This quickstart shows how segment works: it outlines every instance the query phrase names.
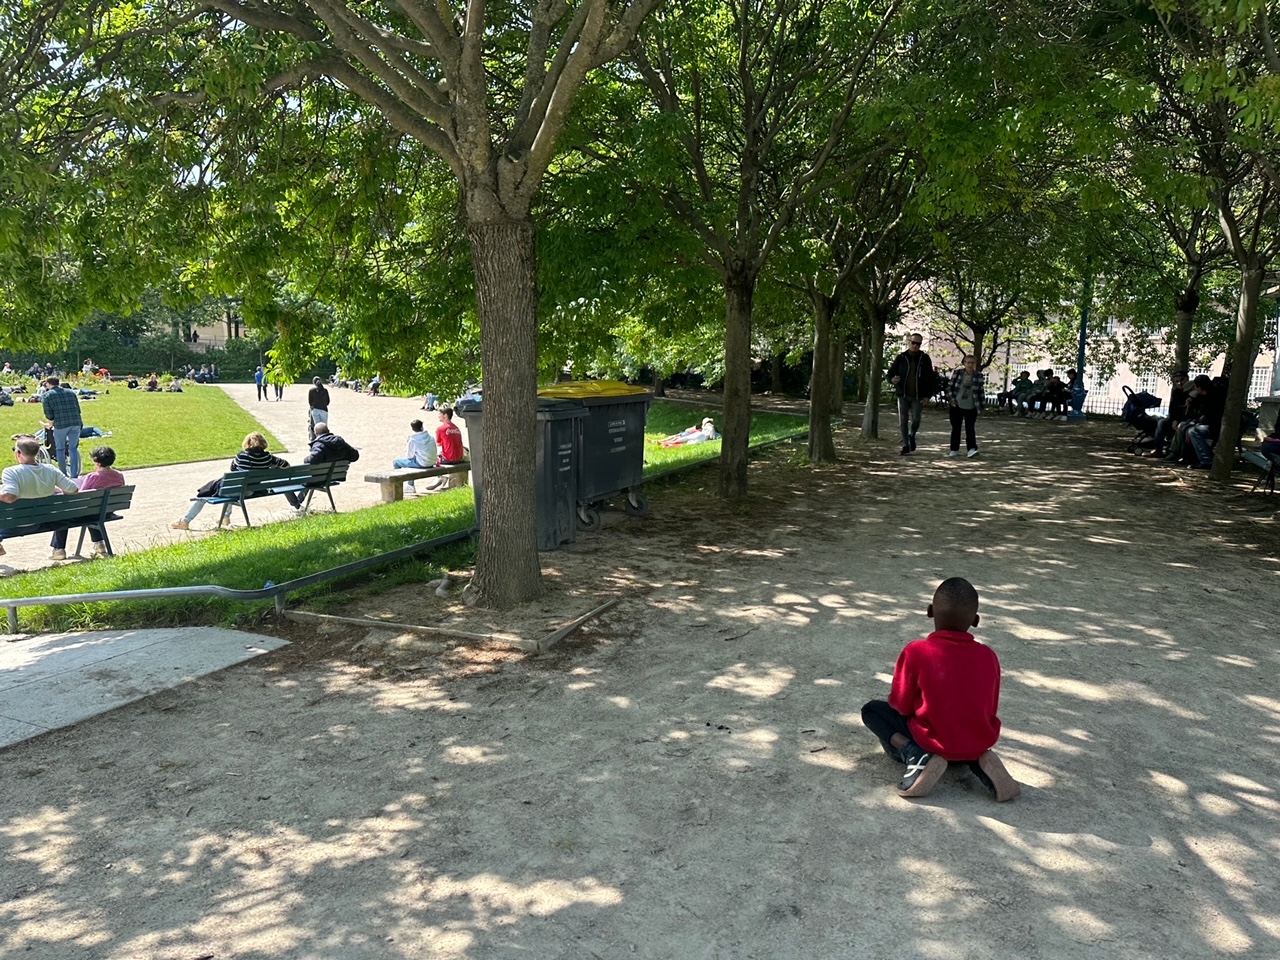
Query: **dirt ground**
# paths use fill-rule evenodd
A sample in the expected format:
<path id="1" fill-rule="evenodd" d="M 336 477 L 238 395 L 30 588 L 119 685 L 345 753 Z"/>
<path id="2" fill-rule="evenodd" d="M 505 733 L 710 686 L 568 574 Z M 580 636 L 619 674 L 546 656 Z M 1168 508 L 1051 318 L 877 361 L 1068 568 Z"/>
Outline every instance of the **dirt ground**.
<path id="1" fill-rule="evenodd" d="M 498 617 L 419 588 L 360 594 L 329 612 L 536 638 L 614 595 L 622 602 L 543 657 L 361 629 L 278 626 L 295 644 L 276 653 L 0 753 L 0 956 L 44 958 L 451 958 L 1183 958 L 1280 956 L 1280 722 L 1275 621 L 1280 585 L 1280 501 L 1127 456 L 1115 423 L 1074 425 L 983 419 L 980 459 L 944 458 L 942 417 L 929 412 L 916 455 L 840 433 L 841 464 L 810 469 L 797 448 L 776 447 L 752 465 L 753 500 L 740 508 L 716 502 L 710 470 L 650 491 L 651 517 L 636 521 L 611 510 L 602 533 L 544 557 L 546 599 Z M 858 721 L 861 703 L 884 694 L 899 647 L 930 629 L 922 613 L 937 581 L 967 575 L 983 595 L 980 635 L 1004 664 L 1002 753 L 1024 794 L 997 806 L 966 773 L 950 773 L 927 800 L 903 801 L 893 791 L 900 773 Z"/>

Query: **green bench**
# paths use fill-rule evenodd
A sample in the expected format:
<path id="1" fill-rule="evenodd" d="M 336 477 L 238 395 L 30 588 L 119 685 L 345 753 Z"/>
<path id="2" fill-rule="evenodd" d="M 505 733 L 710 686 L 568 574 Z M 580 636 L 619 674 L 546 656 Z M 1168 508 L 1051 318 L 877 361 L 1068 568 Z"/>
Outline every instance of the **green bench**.
<path id="1" fill-rule="evenodd" d="M 0 530 L 5 531 L 5 539 L 72 529 L 79 526 L 81 530 L 74 556 L 80 557 L 88 526 L 95 526 L 102 531 L 104 547 L 108 556 L 114 555 L 105 524 L 122 519 L 120 514 L 130 506 L 134 489 L 133 485 L 29 499 L 20 499 L 12 503 L 0 503 Z"/>
<path id="2" fill-rule="evenodd" d="M 302 507 L 307 509 L 315 491 L 322 491 L 328 496 L 332 509 L 337 512 L 331 491 L 332 487 L 346 480 L 350 461 L 332 461 L 315 464 L 304 464 L 287 468 L 228 472 L 222 477 L 216 494 L 192 499 L 220 505 L 237 504 L 241 507 L 247 527 L 251 526 L 246 504 L 250 500 L 271 496 L 282 496 L 288 492 L 304 496 Z"/>

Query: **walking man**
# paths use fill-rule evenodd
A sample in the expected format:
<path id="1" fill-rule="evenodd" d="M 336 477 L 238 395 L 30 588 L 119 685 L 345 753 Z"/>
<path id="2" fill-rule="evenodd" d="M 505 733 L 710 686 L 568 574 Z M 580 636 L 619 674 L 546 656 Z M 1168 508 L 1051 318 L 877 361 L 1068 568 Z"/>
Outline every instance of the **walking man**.
<path id="1" fill-rule="evenodd" d="M 51 422 L 59 471 L 73 480 L 80 475 L 81 460 L 79 449 L 80 433 L 83 423 L 79 400 L 76 392 L 60 385 L 60 378 L 53 376 L 47 378 L 48 388 L 42 398 L 42 406 L 46 421 Z"/>
<path id="2" fill-rule="evenodd" d="M 263 401 L 266 397 L 266 391 L 265 374 L 262 366 L 258 365 L 254 375 L 254 379 L 257 389 L 257 397 L 258 401 Z"/>
<path id="3" fill-rule="evenodd" d="M 906 455 L 916 450 L 916 435 L 920 426 L 923 401 L 934 394 L 934 373 L 930 356 L 922 351 L 922 335 L 914 332 L 909 338 L 907 350 L 897 356 L 886 375 L 888 380 L 895 387 L 898 403 L 898 411 L 902 443 L 901 454 Z"/>
<path id="4" fill-rule="evenodd" d="M 310 441 L 314 440 L 317 434 L 315 427 L 319 424 L 328 422 L 330 396 L 319 376 L 313 378 L 313 385 L 308 394 L 309 418 L 308 432 Z"/>

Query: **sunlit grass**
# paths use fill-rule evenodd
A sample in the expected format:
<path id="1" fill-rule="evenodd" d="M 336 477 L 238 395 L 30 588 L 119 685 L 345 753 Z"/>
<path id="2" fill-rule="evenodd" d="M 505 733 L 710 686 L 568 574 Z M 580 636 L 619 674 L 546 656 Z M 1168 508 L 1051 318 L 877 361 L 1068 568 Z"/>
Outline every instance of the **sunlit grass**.
<path id="1" fill-rule="evenodd" d="M 128 390 L 121 384 L 112 384 L 109 393 L 80 401 L 83 422 L 114 434 L 110 438 L 81 440 L 81 457 L 87 464 L 89 451 L 101 444 L 111 445 L 117 454 L 117 468 L 127 469 L 232 457 L 240 450 L 244 436 L 251 431 L 263 432 L 273 450 L 280 449 L 279 441 L 222 390 L 213 386 L 191 385 L 181 393 L 150 393 Z M 17 403 L 12 407 L 0 407 L 0 434 L 6 439 L 14 433 L 30 433 L 39 430 L 44 416 L 40 404 Z"/>
<path id="2" fill-rule="evenodd" d="M 3 581 L 5 597 L 48 596 L 208 584 L 249 591 L 318 573 L 347 563 L 469 528 L 474 524 L 473 490 L 468 486 L 436 495 L 339 514 L 319 514 L 298 520 L 224 532 L 188 542 L 119 555 L 111 559 L 44 569 Z M 160 601 L 137 601 L 20 609 L 23 630 L 79 629 L 109 625 L 119 627 L 227 622 L 259 615 L 271 602 L 251 603 L 204 597 L 186 597 Z M 650 409 L 646 433 L 646 476 L 680 466 L 717 459 L 720 441 L 681 448 L 662 449 L 656 441 L 718 412 L 658 401 Z M 444 565 L 459 567 L 472 563 L 475 546 L 464 542 L 427 558 L 428 571 L 415 558 L 359 575 L 357 579 L 393 583 L 425 579 Z M 799 416 L 759 412 L 752 417 L 752 444 L 802 433 L 808 424 Z M 291 595 L 318 598 L 337 595 L 340 587 L 334 581 Z M 220 390 L 210 389 L 174 398 L 215 396 L 232 403 Z M 131 396 L 119 409 L 134 409 Z M 229 450 L 238 449 L 240 436 L 236 435 Z"/>
<path id="3" fill-rule="evenodd" d="M 200 585 L 213 585 L 246 590 L 262 589 L 268 582 L 278 584 L 464 529 L 474 525 L 474 506 L 471 488 L 461 488 L 431 496 L 340 514 L 324 514 L 252 528 L 229 531 L 185 543 L 159 547 L 100 560 L 45 569 L 4 580 L 4 596 L 24 597 Z M 19 610 L 25 630 L 71 629 L 93 626 L 146 626 L 226 621 L 237 615 L 253 615 L 271 603 L 249 604 L 209 597 L 182 597 L 171 600 L 69 605 Z M 462 543 L 454 552 L 427 558 L 432 563 L 469 563 L 472 546 Z M 311 588 L 300 595 L 321 594 L 334 588 L 329 583 Z M 419 560 L 402 562 L 421 574 Z M 386 567 L 377 576 L 395 576 L 392 567 Z"/>

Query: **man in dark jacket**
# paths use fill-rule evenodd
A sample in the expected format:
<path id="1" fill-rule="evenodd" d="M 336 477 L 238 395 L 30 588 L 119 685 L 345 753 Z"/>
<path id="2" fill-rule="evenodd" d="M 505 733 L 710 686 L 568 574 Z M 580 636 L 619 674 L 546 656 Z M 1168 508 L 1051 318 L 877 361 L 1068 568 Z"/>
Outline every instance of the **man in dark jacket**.
<path id="1" fill-rule="evenodd" d="M 1197 392 L 1202 398 L 1201 414 L 1197 422 L 1188 430 L 1187 437 L 1194 449 L 1198 462 L 1191 464 L 1193 468 L 1209 469 L 1213 462 L 1214 448 L 1220 435 L 1223 416 L 1225 412 L 1229 380 L 1226 376 L 1220 376 L 1211 380 L 1206 375 L 1196 376 L 1195 383 Z"/>
<path id="2" fill-rule="evenodd" d="M 327 423 L 322 421 L 315 424 L 315 437 L 311 444 L 309 455 L 302 462 L 311 464 L 345 460 L 351 462 L 357 461 L 360 455 L 358 451 L 339 436 L 330 432 Z"/>
<path id="3" fill-rule="evenodd" d="M 922 334 L 914 333 L 909 336 L 908 349 L 896 358 L 886 374 L 887 380 L 894 385 L 898 401 L 898 411 L 902 441 L 901 454 L 906 455 L 916 450 L 916 435 L 921 421 L 922 403 L 934 394 L 934 373 L 930 357 L 922 351 Z"/>

